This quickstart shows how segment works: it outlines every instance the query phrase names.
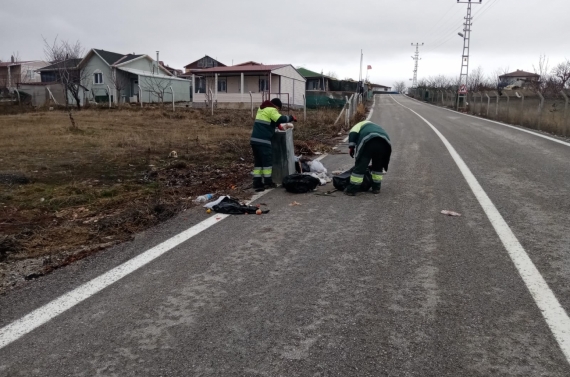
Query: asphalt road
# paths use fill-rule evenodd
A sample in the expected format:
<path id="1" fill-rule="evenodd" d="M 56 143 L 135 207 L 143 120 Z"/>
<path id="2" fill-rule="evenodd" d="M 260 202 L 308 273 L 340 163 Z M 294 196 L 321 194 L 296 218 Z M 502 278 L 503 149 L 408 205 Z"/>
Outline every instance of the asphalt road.
<path id="1" fill-rule="evenodd" d="M 293 195 L 277 189 L 258 199 L 272 210 L 267 216 L 230 216 L 193 237 L 139 269 L 0 349 L 0 376 L 570 376 L 570 365 L 553 333 L 553 327 L 570 334 L 563 322 L 548 323 L 511 257 L 467 181 L 437 134 L 404 104 L 430 122 L 456 150 L 505 221 L 563 309 L 570 310 L 570 147 L 533 135 L 416 102 L 402 96 L 378 96 L 371 120 L 384 126 L 393 141 L 393 156 L 380 195 L 322 197 L 312 194 Z M 0 297 L 0 329 L 37 308 L 199 222 L 207 215 L 189 211 L 127 244 L 99 254 Z M 353 161 L 345 154 L 326 157 L 323 162 L 329 170 L 348 169 Z M 462 213 L 461 217 L 443 216 L 440 211 L 446 209 Z"/>

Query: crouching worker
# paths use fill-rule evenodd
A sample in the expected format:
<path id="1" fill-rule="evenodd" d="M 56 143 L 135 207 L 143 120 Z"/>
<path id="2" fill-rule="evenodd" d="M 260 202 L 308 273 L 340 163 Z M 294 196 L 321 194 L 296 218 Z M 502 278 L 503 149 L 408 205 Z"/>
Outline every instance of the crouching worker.
<path id="1" fill-rule="evenodd" d="M 289 115 L 282 115 L 278 112 L 282 109 L 282 103 L 280 99 L 275 98 L 270 101 L 268 100 L 262 103 L 257 113 L 252 132 L 250 142 L 253 152 L 254 159 L 253 180 L 253 187 L 255 191 L 263 191 L 267 188 L 271 188 L 276 186 L 272 179 L 272 174 L 273 158 L 271 141 L 276 128 L 283 129 L 280 123 L 297 122 L 297 117 Z"/>
<path id="2" fill-rule="evenodd" d="M 372 191 L 375 195 L 380 193 L 381 184 L 383 176 L 383 170 L 387 171 L 391 153 L 391 144 L 389 136 L 383 128 L 369 121 L 364 121 L 357 124 L 350 130 L 349 137 L 349 149 L 351 157 L 356 157 L 355 166 L 351 174 L 350 183 L 345 190 L 345 194 L 353 196 L 360 190 L 360 186 L 363 182 L 364 176 L 369 166 L 370 161 L 372 161 L 371 171 L 372 179 Z"/>

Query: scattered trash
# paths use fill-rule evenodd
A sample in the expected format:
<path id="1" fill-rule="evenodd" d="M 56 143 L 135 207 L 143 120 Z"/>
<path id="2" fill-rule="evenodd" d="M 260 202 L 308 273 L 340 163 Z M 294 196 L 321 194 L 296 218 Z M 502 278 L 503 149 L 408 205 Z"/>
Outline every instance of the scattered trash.
<path id="1" fill-rule="evenodd" d="M 227 197 L 229 198 L 229 196 L 220 196 L 219 198 L 212 202 L 206 204 L 202 207 L 209 209 L 210 209 L 214 208 L 212 207 L 220 203 L 223 199 Z"/>
<path id="2" fill-rule="evenodd" d="M 229 197 L 224 197 L 221 202 L 213 206 L 213 210 L 219 213 L 228 214 L 238 215 L 243 214 L 265 214 L 269 212 L 269 210 L 262 210 L 254 206 L 243 204 L 237 200 Z"/>
<path id="3" fill-rule="evenodd" d="M 322 155 L 322 152 L 314 152 L 315 155 Z"/>
<path id="4" fill-rule="evenodd" d="M 447 210 L 442 210 L 441 213 L 442 214 L 450 216 L 460 217 L 461 215 L 462 214 L 453 211 Z"/>
<path id="5" fill-rule="evenodd" d="M 206 194 L 204 195 L 198 196 L 194 201 L 194 202 L 199 203 L 206 202 L 212 199 L 213 198 L 213 194 Z"/>
<path id="6" fill-rule="evenodd" d="M 44 202 L 45 200 L 45 198 L 41 198 L 40 201 L 40 202 Z"/>
<path id="7" fill-rule="evenodd" d="M 287 176 L 283 180 L 282 185 L 288 192 L 297 193 L 304 193 L 315 190 L 320 183 L 319 179 L 311 175 L 297 174 L 292 174 Z"/>
<path id="8" fill-rule="evenodd" d="M 315 195 L 326 196 L 336 196 L 331 194 L 338 191 L 337 189 L 333 189 L 325 192 L 316 192 Z"/>
<path id="9" fill-rule="evenodd" d="M 310 167 L 310 171 L 312 172 L 319 173 L 327 173 L 327 170 L 321 162 L 316 160 L 312 160 L 314 161 L 309 161 L 308 163 Z"/>
<path id="10" fill-rule="evenodd" d="M 295 201 L 291 203 L 290 202 L 289 206 L 301 206 L 302 204 Z"/>
<path id="11" fill-rule="evenodd" d="M 338 175 L 343 173 L 343 171 L 339 170 L 335 170 L 334 172 L 333 170 L 331 174 L 334 175 Z"/>
<path id="12" fill-rule="evenodd" d="M 168 158 L 178 158 L 177 152 L 175 151 L 171 151 L 168 156 Z"/>
<path id="13" fill-rule="evenodd" d="M 210 214 L 212 211 L 209 207 L 206 211 L 207 214 Z"/>

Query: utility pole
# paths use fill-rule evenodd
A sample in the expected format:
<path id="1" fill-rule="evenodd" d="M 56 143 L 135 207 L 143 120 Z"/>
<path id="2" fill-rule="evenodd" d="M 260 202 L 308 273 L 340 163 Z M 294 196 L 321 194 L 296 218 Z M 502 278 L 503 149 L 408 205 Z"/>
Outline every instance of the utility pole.
<path id="1" fill-rule="evenodd" d="M 415 61 L 413 81 L 412 84 L 412 88 L 417 88 L 417 79 L 418 63 L 421 58 L 419 58 L 419 47 L 424 45 L 424 43 L 419 44 L 419 43 L 414 44 L 412 42 L 411 45 L 416 47 L 416 49 L 415 56 L 411 56 Z"/>
<path id="2" fill-rule="evenodd" d="M 464 38 L 464 44 L 462 56 L 462 62 L 458 88 L 457 105 L 457 111 L 461 103 L 466 108 L 466 99 L 468 83 L 469 62 L 470 46 L 470 36 L 473 18 L 472 15 L 472 3 L 477 3 L 476 1 L 469 0 L 465 1 L 457 0 L 457 3 L 464 3 L 468 4 L 467 11 L 467 15 L 465 18 L 463 33 L 457 33 Z M 477 4 L 482 4 L 482 0 L 479 0 Z"/>

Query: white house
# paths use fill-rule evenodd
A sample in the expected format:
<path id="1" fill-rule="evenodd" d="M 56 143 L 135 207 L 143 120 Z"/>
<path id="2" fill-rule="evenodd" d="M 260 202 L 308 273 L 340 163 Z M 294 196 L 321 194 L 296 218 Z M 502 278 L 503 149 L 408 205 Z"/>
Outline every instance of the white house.
<path id="1" fill-rule="evenodd" d="M 185 79 L 176 77 L 166 68 L 148 55 L 142 54 L 121 54 L 98 49 L 91 49 L 79 64 L 83 84 L 89 91 L 90 100 L 107 102 L 109 94 L 113 103 L 121 101 L 130 102 L 171 102 L 173 97 L 175 102 L 190 102 L 190 82 Z"/>
<path id="2" fill-rule="evenodd" d="M 277 97 L 281 99 L 284 105 L 287 104 L 292 107 L 304 107 L 305 79 L 291 64 L 284 64 L 266 65 L 254 62 L 248 62 L 232 66 L 221 66 L 203 69 L 192 69 L 183 75 L 191 79 L 193 88 L 192 101 L 196 103 L 203 103 L 210 94 L 217 103 L 250 103 L 259 104 L 265 99 Z"/>

